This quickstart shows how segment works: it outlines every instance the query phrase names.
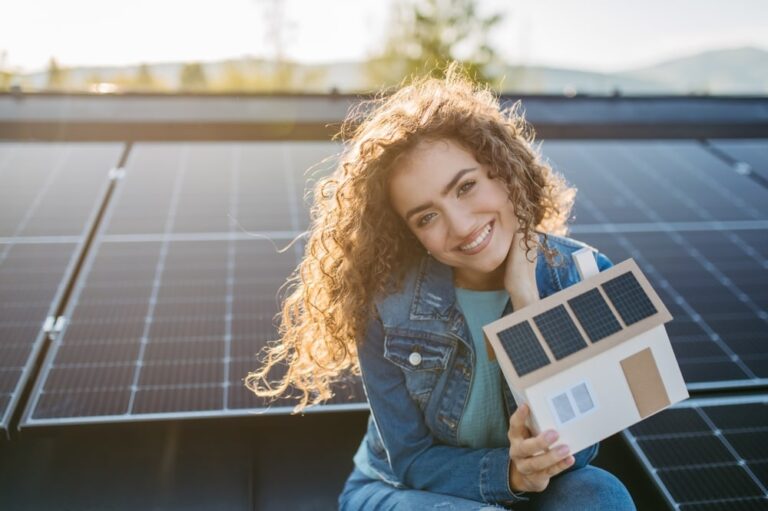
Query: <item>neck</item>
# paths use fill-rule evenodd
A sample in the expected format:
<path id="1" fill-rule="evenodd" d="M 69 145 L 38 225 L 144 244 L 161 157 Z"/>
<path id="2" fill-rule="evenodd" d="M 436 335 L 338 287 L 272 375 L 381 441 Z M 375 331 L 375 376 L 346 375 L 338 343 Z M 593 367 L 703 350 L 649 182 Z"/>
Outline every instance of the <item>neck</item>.
<path id="1" fill-rule="evenodd" d="M 471 290 L 481 291 L 504 290 L 503 277 L 504 265 L 490 273 L 481 273 L 470 275 L 463 272 L 457 272 L 454 268 L 453 273 L 453 282 L 455 287 Z"/>

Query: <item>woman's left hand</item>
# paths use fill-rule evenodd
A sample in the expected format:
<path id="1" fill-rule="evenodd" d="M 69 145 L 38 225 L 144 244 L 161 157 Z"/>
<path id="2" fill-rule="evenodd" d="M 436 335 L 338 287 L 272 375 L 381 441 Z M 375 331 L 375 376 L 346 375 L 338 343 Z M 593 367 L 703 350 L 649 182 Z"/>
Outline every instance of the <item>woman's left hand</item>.
<path id="1" fill-rule="evenodd" d="M 532 250 L 532 255 L 527 255 L 525 241 L 521 232 L 517 231 L 513 237 L 505 264 L 504 286 L 510 295 L 514 310 L 518 310 L 540 299 L 536 280 L 536 264 L 538 256 L 536 249 Z"/>

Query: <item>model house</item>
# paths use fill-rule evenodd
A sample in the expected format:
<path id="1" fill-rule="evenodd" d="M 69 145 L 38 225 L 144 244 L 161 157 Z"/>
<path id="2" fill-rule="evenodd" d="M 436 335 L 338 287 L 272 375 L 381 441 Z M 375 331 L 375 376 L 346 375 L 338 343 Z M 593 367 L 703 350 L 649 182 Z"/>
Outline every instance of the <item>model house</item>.
<path id="1" fill-rule="evenodd" d="M 599 273 L 592 249 L 584 248 L 573 254 L 582 279 L 576 284 L 485 326 L 484 331 L 518 404 L 528 403 L 532 412 L 530 427 L 534 434 L 552 428 L 560 433 L 558 444 L 567 444 L 574 453 L 688 397 L 688 393 L 664 326 L 672 317 L 634 261 L 630 259 Z"/>

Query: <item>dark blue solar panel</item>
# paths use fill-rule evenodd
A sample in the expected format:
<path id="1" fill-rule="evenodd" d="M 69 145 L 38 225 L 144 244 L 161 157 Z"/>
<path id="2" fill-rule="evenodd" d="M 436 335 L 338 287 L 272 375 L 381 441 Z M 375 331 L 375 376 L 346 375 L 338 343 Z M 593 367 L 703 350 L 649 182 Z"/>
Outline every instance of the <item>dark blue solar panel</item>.
<path id="1" fill-rule="evenodd" d="M 549 364 L 549 360 L 533 330 L 527 321 L 506 329 L 499 332 L 498 336 L 504 349 L 509 357 L 517 373 L 521 377 L 533 371 Z"/>
<path id="2" fill-rule="evenodd" d="M 626 325 L 631 325 L 658 312 L 634 276 L 631 272 L 627 272 L 604 283 L 602 286 L 614 306 L 621 316 Z"/>
<path id="3" fill-rule="evenodd" d="M 559 360 L 588 346 L 583 338 L 563 305 L 560 305 L 534 317 L 534 320 L 541 333 L 557 360 Z"/>
<path id="4" fill-rule="evenodd" d="M 589 337 L 591 342 L 596 342 L 621 330 L 621 326 L 615 317 L 598 289 L 593 289 L 589 291 L 571 299 L 568 302 L 579 322 Z"/>

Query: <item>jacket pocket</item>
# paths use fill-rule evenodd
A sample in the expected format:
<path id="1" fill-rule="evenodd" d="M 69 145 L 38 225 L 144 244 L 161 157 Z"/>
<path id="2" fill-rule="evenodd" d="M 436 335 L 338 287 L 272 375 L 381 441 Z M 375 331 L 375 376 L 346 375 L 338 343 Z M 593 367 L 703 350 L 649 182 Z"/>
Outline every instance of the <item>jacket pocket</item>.
<path id="1" fill-rule="evenodd" d="M 422 411 L 426 408 L 433 390 L 450 362 L 456 343 L 453 339 L 447 339 L 428 334 L 413 336 L 400 333 L 385 334 L 384 346 L 385 350 L 384 355 L 386 359 L 400 367 L 404 374 L 407 388 L 410 395 L 418 404 Z"/>

